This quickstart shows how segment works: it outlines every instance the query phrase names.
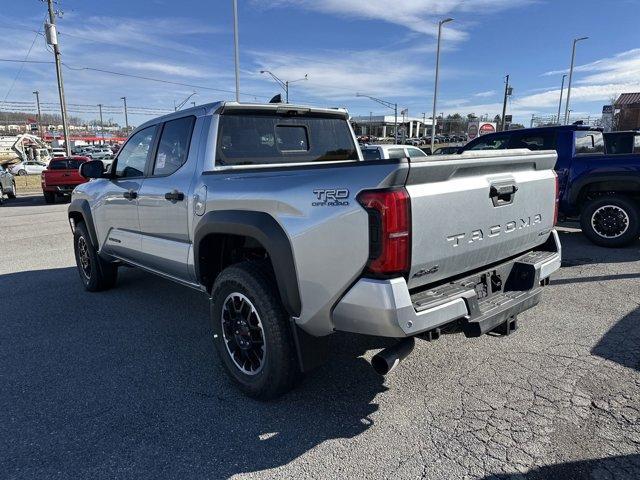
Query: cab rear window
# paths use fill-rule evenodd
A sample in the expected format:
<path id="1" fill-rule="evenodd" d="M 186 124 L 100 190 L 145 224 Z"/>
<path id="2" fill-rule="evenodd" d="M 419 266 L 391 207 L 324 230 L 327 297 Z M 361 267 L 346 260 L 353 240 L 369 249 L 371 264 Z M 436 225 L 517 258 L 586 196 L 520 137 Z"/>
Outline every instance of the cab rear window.
<path id="1" fill-rule="evenodd" d="M 48 166 L 49 171 L 50 170 L 60 170 L 67 169 L 67 162 L 66 160 L 60 161 L 55 161 L 51 160 Z"/>
<path id="2" fill-rule="evenodd" d="M 227 113 L 220 116 L 216 158 L 216 165 L 224 166 L 279 164 L 358 160 L 357 149 L 347 122 L 345 118 L 309 114 L 305 115 L 289 115 L 272 112 L 258 112 L 249 114 L 245 113 L 235 114 Z"/>

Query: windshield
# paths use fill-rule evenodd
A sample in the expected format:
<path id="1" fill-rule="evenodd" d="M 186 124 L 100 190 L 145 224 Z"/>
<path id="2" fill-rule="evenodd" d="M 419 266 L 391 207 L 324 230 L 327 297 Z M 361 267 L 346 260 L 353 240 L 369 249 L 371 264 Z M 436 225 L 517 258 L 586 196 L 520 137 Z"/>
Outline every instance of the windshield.
<path id="1" fill-rule="evenodd" d="M 232 113 L 220 115 L 216 164 L 221 165 L 250 165 L 358 160 L 357 149 L 347 122 L 344 118 L 320 116 L 311 114 L 290 116 L 272 112 L 246 113 L 236 114 Z"/>

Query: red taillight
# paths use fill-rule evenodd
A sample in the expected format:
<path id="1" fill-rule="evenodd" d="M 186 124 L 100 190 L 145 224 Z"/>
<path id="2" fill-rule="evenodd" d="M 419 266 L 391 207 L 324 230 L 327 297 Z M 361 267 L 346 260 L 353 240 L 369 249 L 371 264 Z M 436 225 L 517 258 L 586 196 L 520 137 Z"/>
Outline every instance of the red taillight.
<path id="1" fill-rule="evenodd" d="M 553 223 L 554 227 L 557 223 L 558 219 L 559 206 L 560 198 L 560 192 L 558 175 L 554 172 L 555 178 L 555 202 L 554 219 Z"/>
<path id="2" fill-rule="evenodd" d="M 369 272 L 378 275 L 406 274 L 410 268 L 410 242 L 411 238 L 410 201 L 407 191 L 403 188 L 398 189 L 366 191 L 359 194 L 357 200 L 367 211 L 369 215 L 369 227 L 370 247 L 369 262 L 367 266 Z"/>

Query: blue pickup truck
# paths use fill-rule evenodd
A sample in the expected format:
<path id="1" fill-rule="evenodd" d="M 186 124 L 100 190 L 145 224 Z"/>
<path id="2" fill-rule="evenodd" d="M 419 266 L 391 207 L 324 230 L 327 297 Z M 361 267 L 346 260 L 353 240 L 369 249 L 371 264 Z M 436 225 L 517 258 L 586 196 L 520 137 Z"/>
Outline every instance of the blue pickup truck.
<path id="1" fill-rule="evenodd" d="M 579 218 L 583 232 L 594 244 L 607 247 L 621 247 L 635 242 L 640 235 L 640 131 L 604 133 L 599 129 L 581 125 L 568 125 L 525 129 L 486 134 L 467 143 L 460 151 L 517 148 L 526 148 L 532 150 L 556 150 L 558 158 L 555 168 L 559 181 L 560 218 Z"/>

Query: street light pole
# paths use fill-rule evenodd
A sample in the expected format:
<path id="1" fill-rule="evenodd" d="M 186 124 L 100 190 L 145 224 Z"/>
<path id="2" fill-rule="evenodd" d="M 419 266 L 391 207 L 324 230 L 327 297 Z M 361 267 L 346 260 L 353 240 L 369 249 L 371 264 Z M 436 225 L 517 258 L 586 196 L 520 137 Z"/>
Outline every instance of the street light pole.
<path id="1" fill-rule="evenodd" d="M 573 40 L 572 54 L 569 75 L 567 95 L 566 103 L 565 112 L 564 124 L 566 125 L 569 120 L 570 104 L 570 99 L 572 83 L 572 79 L 574 66 L 576 47 L 577 42 L 588 39 L 590 37 L 581 37 Z"/>
<path id="2" fill-rule="evenodd" d="M 561 110 L 563 94 L 564 85 L 565 79 L 567 76 L 567 74 L 563 74 L 562 78 L 559 103 L 558 107 L 557 122 L 558 126 L 559 125 L 561 124 L 560 119 Z"/>
<path id="3" fill-rule="evenodd" d="M 100 127 L 100 135 L 102 139 L 103 144 L 104 142 L 103 121 L 102 109 L 103 105 L 104 104 L 97 104 L 98 108 L 99 106 Z"/>
<path id="4" fill-rule="evenodd" d="M 275 75 L 275 74 L 268 70 L 261 70 L 260 73 L 262 74 L 266 74 L 270 75 L 279 86 L 284 90 L 285 94 L 285 103 L 289 103 L 289 85 L 296 82 L 308 80 L 308 73 L 302 78 L 296 80 L 290 81 L 284 81 Z"/>
<path id="5" fill-rule="evenodd" d="M 125 129 L 128 133 L 129 128 L 128 117 L 127 105 L 127 101 L 126 96 L 121 97 L 124 103 L 124 107 L 125 125 Z"/>
<path id="6" fill-rule="evenodd" d="M 65 151 L 67 156 L 71 156 L 71 150 L 70 146 L 67 119 L 66 103 L 64 91 L 63 77 L 61 68 L 60 51 L 58 43 L 56 27 L 56 14 L 53 7 L 53 0 L 47 0 L 48 5 L 49 23 L 45 25 L 47 43 L 53 47 L 59 95 L 64 139 L 65 137 Z"/>
<path id="7" fill-rule="evenodd" d="M 234 48 L 235 70 L 235 80 L 236 98 L 236 102 L 240 102 L 240 95 L 239 72 L 239 43 L 238 36 L 239 38 L 238 27 L 238 15 L 237 0 L 233 0 L 233 12 L 234 34 Z"/>
<path id="8" fill-rule="evenodd" d="M 42 130 L 41 121 L 42 123 L 41 116 L 41 110 L 39 96 L 39 91 L 34 91 L 33 93 L 36 97 L 37 106 L 37 110 L 38 114 L 37 119 L 38 131 L 41 138 L 42 140 Z"/>
<path id="9" fill-rule="evenodd" d="M 432 117 L 431 141 L 432 149 L 435 141 L 435 125 L 432 123 L 436 121 L 437 95 L 438 90 L 439 70 L 440 48 L 441 42 L 441 38 L 442 28 L 443 24 L 453 21 L 453 18 L 445 18 L 447 19 L 440 20 L 438 24 L 437 50 L 436 55 L 435 80 L 434 89 Z"/>
<path id="10" fill-rule="evenodd" d="M 398 123 L 398 118 L 397 103 L 393 103 L 364 94 L 356 93 L 356 97 L 365 97 L 370 99 L 390 109 L 394 110 L 394 114 L 395 118 L 394 123 L 394 129 L 395 141 L 397 145 L 398 136 L 397 129 Z"/>
<path id="11" fill-rule="evenodd" d="M 505 120 L 506 113 L 507 99 L 510 94 L 509 89 L 509 81 L 510 75 L 507 74 L 505 78 L 505 88 L 503 105 L 501 121 L 501 131 L 504 131 L 506 123 Z"/>

